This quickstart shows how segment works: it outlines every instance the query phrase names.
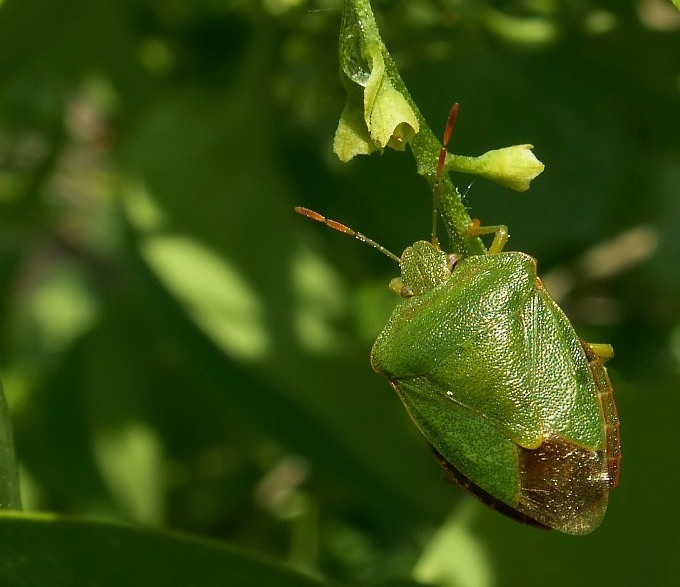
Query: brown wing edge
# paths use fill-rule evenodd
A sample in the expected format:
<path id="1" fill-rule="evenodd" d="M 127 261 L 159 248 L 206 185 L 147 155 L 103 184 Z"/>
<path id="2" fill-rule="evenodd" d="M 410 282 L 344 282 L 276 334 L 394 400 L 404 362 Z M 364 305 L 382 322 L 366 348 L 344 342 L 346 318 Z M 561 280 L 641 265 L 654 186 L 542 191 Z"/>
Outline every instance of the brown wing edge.
<path id="1" fill-rule="evenodd" d="M 440 453 L 433 447 L 434 453 L 448 480 L 465 490 L 487 506 L 520 523 L 543 529 L 555 528 L 570 534 L 580 535 L 589 533 L 598 526 L 606 510 L 608 490 L 618 485 L 621 456 L 618 413 L 614 402 L 612 385 L 602 361 L 586 342 L 581 341 L 597 391 L 605 426 L 605 447 L 603 451 L 595 451 L 575 446 L 572 442 L 555 435 L 547 437 L 538 449 L 530 450 L 517 447 L 520 461 L 521 493 L 518 505 L 521 511 L 497 499 L 476 484 L 457 469 Z M 543 523 L 527 513 L 533 511 L 548 524 Z M 571 487 L 569 481 L 577 481 L 576 488 Z"/>
<path id="2" fill-rule="evenodd" d="M 518 447 L 520 491 L 517 508 L 521 512 L 552 528 L 568 534 L 581 535 L 590 533 L 600 525 L 606 512 L 610 486 L 605 451 L 580 447 L 570 440 L 558 435 L 547 435 L 539 447 L 531 450 Z"/>
<path id="3" fill-rule="evenodd" d="M 555 434 L 546 435 L 541 445 L 536 449 L 530 450 L 518 447 L 520 478 L 520 495 L 517 509 L 553 528 L 569 534 L 580 535 L 590 533 L 599 526 L 606 512 L 609 490 L 618 484 L 621 455 L 619 437 L 619 421 L 613 397 L 613 389 L 606 370 L 598 356 L 588 344 L 581 341 L 600 405 L 604 430 L 604 446 L 598 450 L 576 445 L 570 440 Z"/>
<path id="4" fill-rule="evenodd" d="M 490 508 L 520 523 L 550 531 L 551 528 L 543 524 L 531 517 L 517 510 L 511 506 L 497 499 L 477 485 L 457 469 L 440 453 L 433 446 L 432 449 L 439 464 L 442 468 L 448 480 L 466 491 Z"/>
<path id="5" fill-rule="evenodd" d="M 618 485 L 619 479 L 621 455 L 620 438 L 620 427 L 618 414 L 613 395 L 613 388 L 606 369 L 601 360 L 588 344 L 581 339 L 581 343 L 587 357 L 591 373 L 597 388 L 598 398 L 600 402 L 605 423 L 606 446 L 605 450 L 609 476 L 609 485 L 612 489 Z"/>

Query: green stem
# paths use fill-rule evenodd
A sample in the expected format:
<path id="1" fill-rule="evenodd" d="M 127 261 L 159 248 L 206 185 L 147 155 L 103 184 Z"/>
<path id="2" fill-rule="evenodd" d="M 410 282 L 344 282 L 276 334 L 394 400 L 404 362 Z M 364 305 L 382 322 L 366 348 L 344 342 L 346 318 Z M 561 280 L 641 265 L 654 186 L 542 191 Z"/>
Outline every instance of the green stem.
<path id="1" fill-rule="evenodd" d="M 352 73 L 368 65 L 366 58 L 366 47 L 379 45 L 385 65 L 385 73 L 394 88 L 401 93 L 413 110 L 419 122 L 420 130 L 410 141 L 411 150 L 416 161 L 418 173 L 424 177 L 432 189 L 434 183 L 441 144 L 426 122 L 407 89 L 392 58 L 380 37 L 369 0 L 346 0 L 343 12 L 343 22 L 340 47 L 342 69 L 351 81 L 359 82 Z M 452 251 L 462 255 L 484 254 L 486 250 L 480 238 L 470 236 L 468 231 L 471 221 L 458 190 L 449 177 L 448 173 L 444 173 L 440 183 L 439 211 L 444 223 L 450 242 Z"/>

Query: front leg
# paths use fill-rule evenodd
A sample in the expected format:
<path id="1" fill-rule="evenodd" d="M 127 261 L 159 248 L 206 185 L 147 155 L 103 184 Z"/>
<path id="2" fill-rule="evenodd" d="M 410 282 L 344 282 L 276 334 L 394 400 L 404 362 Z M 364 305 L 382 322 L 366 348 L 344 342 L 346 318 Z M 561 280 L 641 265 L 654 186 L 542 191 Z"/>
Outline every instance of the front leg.
<path id="1" fill-rule="evenodd" d="M 503 225 L 498 225 L 482 226 L 480 220 L 474 218 L 468 229 L 468 233 L 475 238 L 482 235 L 493 234 L 494 236 L 492 243 L 488 251 L 488 254 L 497 254 L 502 252 L 509 238 L 509 234 L 507 226 Z"/>

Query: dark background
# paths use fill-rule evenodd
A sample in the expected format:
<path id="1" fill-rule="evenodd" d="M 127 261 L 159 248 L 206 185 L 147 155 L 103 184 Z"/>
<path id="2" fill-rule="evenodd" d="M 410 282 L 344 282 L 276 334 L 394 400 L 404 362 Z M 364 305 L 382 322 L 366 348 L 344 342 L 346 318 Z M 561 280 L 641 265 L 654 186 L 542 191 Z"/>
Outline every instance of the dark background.
<path id="1" fill-rule="evenodd" d="M 0 6 L 0 358 L 14 424 L 26 508 L 167 527 L 215 537 L 341 581 L 364 583 L 411 576 L 426 579 L 448 576 L 447 585 L 528 585 L 676 584 L 680 574 L 678 442 L 680 319 L 680 15 L 667 1 L 375 1 L 382 35 L 424 116 L 438 135 L 454 100 L 463 106 L 449 150 L 472 155 L 510 144 L 531 143 L 547 170 L 521 195 L 466 176 L 454 177 L 475 217 L 510 227 L 509 248 L 535 255 L 546 283 L 586 340 L 611 342 L 617 353 L 609 368 L 622 423 L 622 475 L 602 527 L 590 536 L 577 538 L 522 527 L 485 508 L 442 480 L 442 474 L 386 382 L 371 372 L 368 359 L 372 342 L 396 301 L 385 287 L 397 268 L 380 254 L 293 214 L 294 205 L 306 205 L 358 229 L 397 253 L 429 233 L 431 195 L 408 153 L 388 152 L 341 165 L 331 151 L 332 138 L 344 101 L 337 60 L 339 1 L 99 0 L 6 0 Z"/>

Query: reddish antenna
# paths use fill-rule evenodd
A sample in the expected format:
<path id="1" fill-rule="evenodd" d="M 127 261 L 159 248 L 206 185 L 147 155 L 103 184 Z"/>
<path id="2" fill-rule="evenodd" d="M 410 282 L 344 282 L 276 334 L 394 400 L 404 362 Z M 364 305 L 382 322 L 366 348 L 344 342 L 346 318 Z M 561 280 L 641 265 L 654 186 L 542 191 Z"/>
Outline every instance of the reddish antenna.
<path id="1" fill-rule="evenodd" d="M 431 242 L 434 246 L 439 246 L 437 231 L 438 209 L 441 179 L 443 175 L 447 153 L 447 147 L 454 129 L 459 110 L 459 103 L 454 103 L 449 114 L 443 136 L 442 145 L 439 154 L 433 188 L 433 202 Z M 294 210 L 303 216 L 324 224 L 332 229 L 350 236 L 376 249 L 388 257 L 400 264 L 402 259 L 375 241 L 337 221 L 327 218 L 319 213 L 304 207 L 297 206 Z"/>
<path id="2" fill-rule="evenodd" d="M 456 102 L 452 107 L 449 114 L 443 136 L 442 145 L 439 155 L 433 189 L 432 233 L 431 240 L 433 244 L 438 246 L 437 228 L 438 214 L 438 208 L 440 192 L 440 183 L 443 175 L 445 162 L 447 154 L 447 147 L 451 137 L 459 111 L 460 105 Z"/>
<path id="3" fill-rule="evenodd" d="M 318 213 L 305 207 L 295 207 L 296 212 L 306 217 L 321 223 L 339 232 L 349 235 L 362 242 L 371 246 L 379 251 L 399 264 L 401 263 L 401 259 L 396 255 L 375 241 L 335 220 L 329 219 Z"/>

